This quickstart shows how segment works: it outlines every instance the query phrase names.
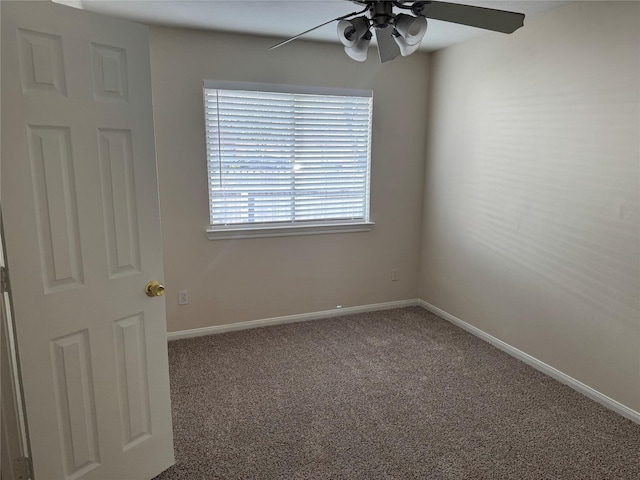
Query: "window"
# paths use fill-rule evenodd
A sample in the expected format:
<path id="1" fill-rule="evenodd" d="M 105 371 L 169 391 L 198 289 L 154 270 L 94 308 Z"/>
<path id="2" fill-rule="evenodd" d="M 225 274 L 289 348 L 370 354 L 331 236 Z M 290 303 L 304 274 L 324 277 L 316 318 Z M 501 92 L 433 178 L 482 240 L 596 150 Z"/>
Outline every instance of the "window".
<path id="1" fill-rule="evenodd" d="M 299 87 L 213 82 L 206 81 L 204 88 L 210 218 L 209 238 L 227 238 L 370 230 L 373 224 L 369 220 L 369 191 L 372 96 L 370 91 L 303 89 Z"/>

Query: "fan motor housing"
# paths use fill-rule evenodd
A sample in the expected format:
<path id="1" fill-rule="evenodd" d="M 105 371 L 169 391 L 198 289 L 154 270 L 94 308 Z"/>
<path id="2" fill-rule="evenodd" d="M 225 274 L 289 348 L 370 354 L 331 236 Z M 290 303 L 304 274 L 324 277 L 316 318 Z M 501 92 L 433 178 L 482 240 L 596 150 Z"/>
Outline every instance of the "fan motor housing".
<path id="1" fill-rule="evenodd" d="M 375 28 L 385 28 L 389 26 L 392 22 L 394 17 L 393 10 L 393 6 L 392 2 L 388 1 L 379 1 L 371 4 L 369 11 L 370 16 L 372 23 Z"/>

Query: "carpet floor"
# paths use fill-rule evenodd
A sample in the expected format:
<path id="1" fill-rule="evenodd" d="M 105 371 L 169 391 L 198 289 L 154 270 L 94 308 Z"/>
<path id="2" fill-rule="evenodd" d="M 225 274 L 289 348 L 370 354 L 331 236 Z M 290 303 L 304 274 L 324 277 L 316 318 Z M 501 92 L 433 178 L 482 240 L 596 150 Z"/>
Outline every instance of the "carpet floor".
<path id="1" fill-rule="evenodd" d="M 418 306 L 406 308 L 241 331 L 171 342 L 169 348 L 176 463 L 156 480 L 247 479 L 640 479 L 640 426 L 609 410 Z"/>

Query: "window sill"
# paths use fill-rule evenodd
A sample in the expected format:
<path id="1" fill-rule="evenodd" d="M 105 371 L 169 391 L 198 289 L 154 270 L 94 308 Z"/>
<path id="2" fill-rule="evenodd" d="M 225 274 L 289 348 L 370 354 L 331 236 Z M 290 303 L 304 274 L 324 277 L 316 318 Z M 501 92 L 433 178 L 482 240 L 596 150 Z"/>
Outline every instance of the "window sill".
<path id="1" fill-rule="evenodd" d="M 270 237 L 323 234 L 344 233 L 362 232 L 371 231 L 375 223 L 373 222 L 360 222 L 356 223 L 345 223 L 305 225 L 277 226 L 243 227 L 211 228 L 207 228 L 207 239 L 212 240 L 239 239 L 247 238 Z"/>

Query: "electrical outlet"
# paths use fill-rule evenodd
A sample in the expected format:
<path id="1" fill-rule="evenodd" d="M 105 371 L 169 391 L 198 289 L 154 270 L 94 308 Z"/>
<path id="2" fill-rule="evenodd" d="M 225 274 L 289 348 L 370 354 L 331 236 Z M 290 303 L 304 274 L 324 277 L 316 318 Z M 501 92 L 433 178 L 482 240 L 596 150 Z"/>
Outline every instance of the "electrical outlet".
<path id="1" fill-rule="evenodd" d="M 183 290 L 178 292 L 178 304 L 180 305 L 184 305 L 188 304 L 188 294 L 186 290 Z"/>
<path id="2" fill-rule="evenodd" d="M 398 281 L 399 279 L 399 269 L 397 268 L 393 268 L 391 271 L 391 280 L 394 281 Z"/>

